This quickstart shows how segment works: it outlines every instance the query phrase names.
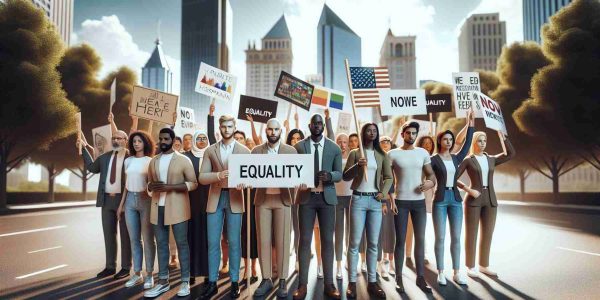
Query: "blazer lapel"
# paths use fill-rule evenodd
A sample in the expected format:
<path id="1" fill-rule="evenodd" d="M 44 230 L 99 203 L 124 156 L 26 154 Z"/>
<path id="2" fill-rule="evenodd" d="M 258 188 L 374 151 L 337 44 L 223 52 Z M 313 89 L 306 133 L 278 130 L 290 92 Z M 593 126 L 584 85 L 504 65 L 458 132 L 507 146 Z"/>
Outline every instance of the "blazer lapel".
<path id="1" fill-rule="evenodd" d="M 114 150 L 113 150 L 111 151 L 110 152 L 110 156 L 109 154 L 105 160 L 104 164 L 104 168 L 105 168 L 107 174 L 108 176 L 108 174 L 110 163 L 111 160 L 114 155 Z"/>
<path id="2" fill-rule="evenodd" d="M 155 160 L 154 161 L 154 174 L 153 174 L 156 181 L 158 181 L 160 178 L 159 173 L 160 175 L 159 169 L 160 163 L 160 159 L 162 155 L 163 154 L 159 154 Z"/>
<path id="3" fill-rule="evenodd" d="M 215 149 L 214 147 L 216 153 L 217 159 L 220 165 L 221 165 L 221 169 L 224 170 L 224 165 L 221 158 L 220 149 L 222 145 L 222 141 L 219 141 L 216 145 Z"/>
<path id="4" fill-rule="evenodd" d="M 433 159 L 439 166 L 439 167 L 442 172 L 442 176 L 445 177 L 441 179 L 447 179 L 447 170 L 445 167 L 444 159 L 438 154 L 439 155 L 434 156 Z M 454 164 L 454 160 L 452 159 L 453 164 Z"/>

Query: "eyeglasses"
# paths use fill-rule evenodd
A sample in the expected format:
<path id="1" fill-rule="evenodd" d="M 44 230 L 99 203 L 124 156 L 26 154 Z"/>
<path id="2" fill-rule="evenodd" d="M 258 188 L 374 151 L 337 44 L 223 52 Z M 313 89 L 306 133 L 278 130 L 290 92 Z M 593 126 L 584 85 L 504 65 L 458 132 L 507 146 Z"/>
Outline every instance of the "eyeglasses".
<path id="1" fill-rule="evenodd" d="M 196 141 L 207 141 L 207 137 L 198 137 L 197 136 Z"/>
<path id="2" fill-rule="evenodd" d="M 384 140 L 380 141 L 380 143 L 391 143 L 391 141 L 389 140 Z"/>

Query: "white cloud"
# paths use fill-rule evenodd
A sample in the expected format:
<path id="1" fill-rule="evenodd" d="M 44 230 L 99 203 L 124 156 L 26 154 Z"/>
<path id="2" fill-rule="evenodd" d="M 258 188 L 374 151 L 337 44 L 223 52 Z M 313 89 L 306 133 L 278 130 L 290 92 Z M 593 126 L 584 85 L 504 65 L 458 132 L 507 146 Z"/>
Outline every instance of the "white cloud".
<path id="1" fill-rule="evenodd" d="M 73 45 L 83 43 L 88 43 L 95 49 L 102 59 L 102 67 L 99 76 L 101 78 L 105 76 L 110 72 L 124 65 L 129 67 L 137 72 L 139 80 L 141 82 L 141 69 L 149 58 L 151 53 L 140 49 L 124 26 L 120 22 L 117 16 L 113 15 L 111 16 L 104 16 L 99 20 L 86 20 L 82 23 L 81 30 L 74 34 Z M 167 60 L 173 74 L 173 93 L 179 94 L 180 86 L 180 60 L 175 59 L 167 55 Z M 147 50 L 153 50 L 153 45 L 148 45 Z"/>

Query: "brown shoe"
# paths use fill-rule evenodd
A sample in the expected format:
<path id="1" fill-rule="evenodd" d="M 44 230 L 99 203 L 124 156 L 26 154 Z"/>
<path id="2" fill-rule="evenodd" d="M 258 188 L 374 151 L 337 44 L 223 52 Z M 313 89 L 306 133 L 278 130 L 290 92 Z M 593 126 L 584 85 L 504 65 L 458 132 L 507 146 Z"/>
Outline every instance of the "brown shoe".
<path id="1" fill-rule="evenodd" d="M 357 295 L 356 294 L 356 283 L 354 282 L 349 282 L 346 293 L 346 298 L 349 299 L 356 299 Z"/>
<path id="2" fill-rule="evenodd" d="M 299 288 L 293 293 L 293 299 L 296 300 L 304 300 L 307 294 L 307 285 L 305 284 L 301 284 L 297 287 Z"/>
<path id="3" fill-rule="evenodd" d="M 381 299 L 386 299 L 386 295 L 382 288 L 381 288 L 377 282 L 370 282 L 369 284 L 368 282 L 368 287 L 367 289 L 370 295 L 376 298 Z"/>
<path id="4" fill-rule="evenodd" d="M 329 284 L 325 284 L 324 289 L 324 294 L 331 299 L 341 299 L 341 296 L 339 292 L 333 283 Z"/>

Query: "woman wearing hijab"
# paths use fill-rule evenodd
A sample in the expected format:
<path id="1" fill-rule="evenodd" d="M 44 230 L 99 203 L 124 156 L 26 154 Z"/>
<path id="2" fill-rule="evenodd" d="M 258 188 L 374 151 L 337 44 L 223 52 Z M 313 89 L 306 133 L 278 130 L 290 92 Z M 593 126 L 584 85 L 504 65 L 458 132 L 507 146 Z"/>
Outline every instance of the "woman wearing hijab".
<path id="1" fill-rule="evenodd" d="M 207 216 L 206 211 L 209 189 L 210 185 L 205 185 L 199 184 L 197 189 L 189 192 L 191 218 L 189 222 L 188 235 L 188 241 L 190 248 L 190 284 L 194 284 L 196 276 L 202 276 L 207 278 L 208 274 L 208 256 L 207 225 Z M 207 133 L 203 131 L 196 131 L 193 136 L 193 141 L 191 150 L 183 154 L 190 159 L 194 167 L 195 172 L 197 177 L 199 174 L 199 170 L 202 163 L 204 152 L 210 144 Z"/>

